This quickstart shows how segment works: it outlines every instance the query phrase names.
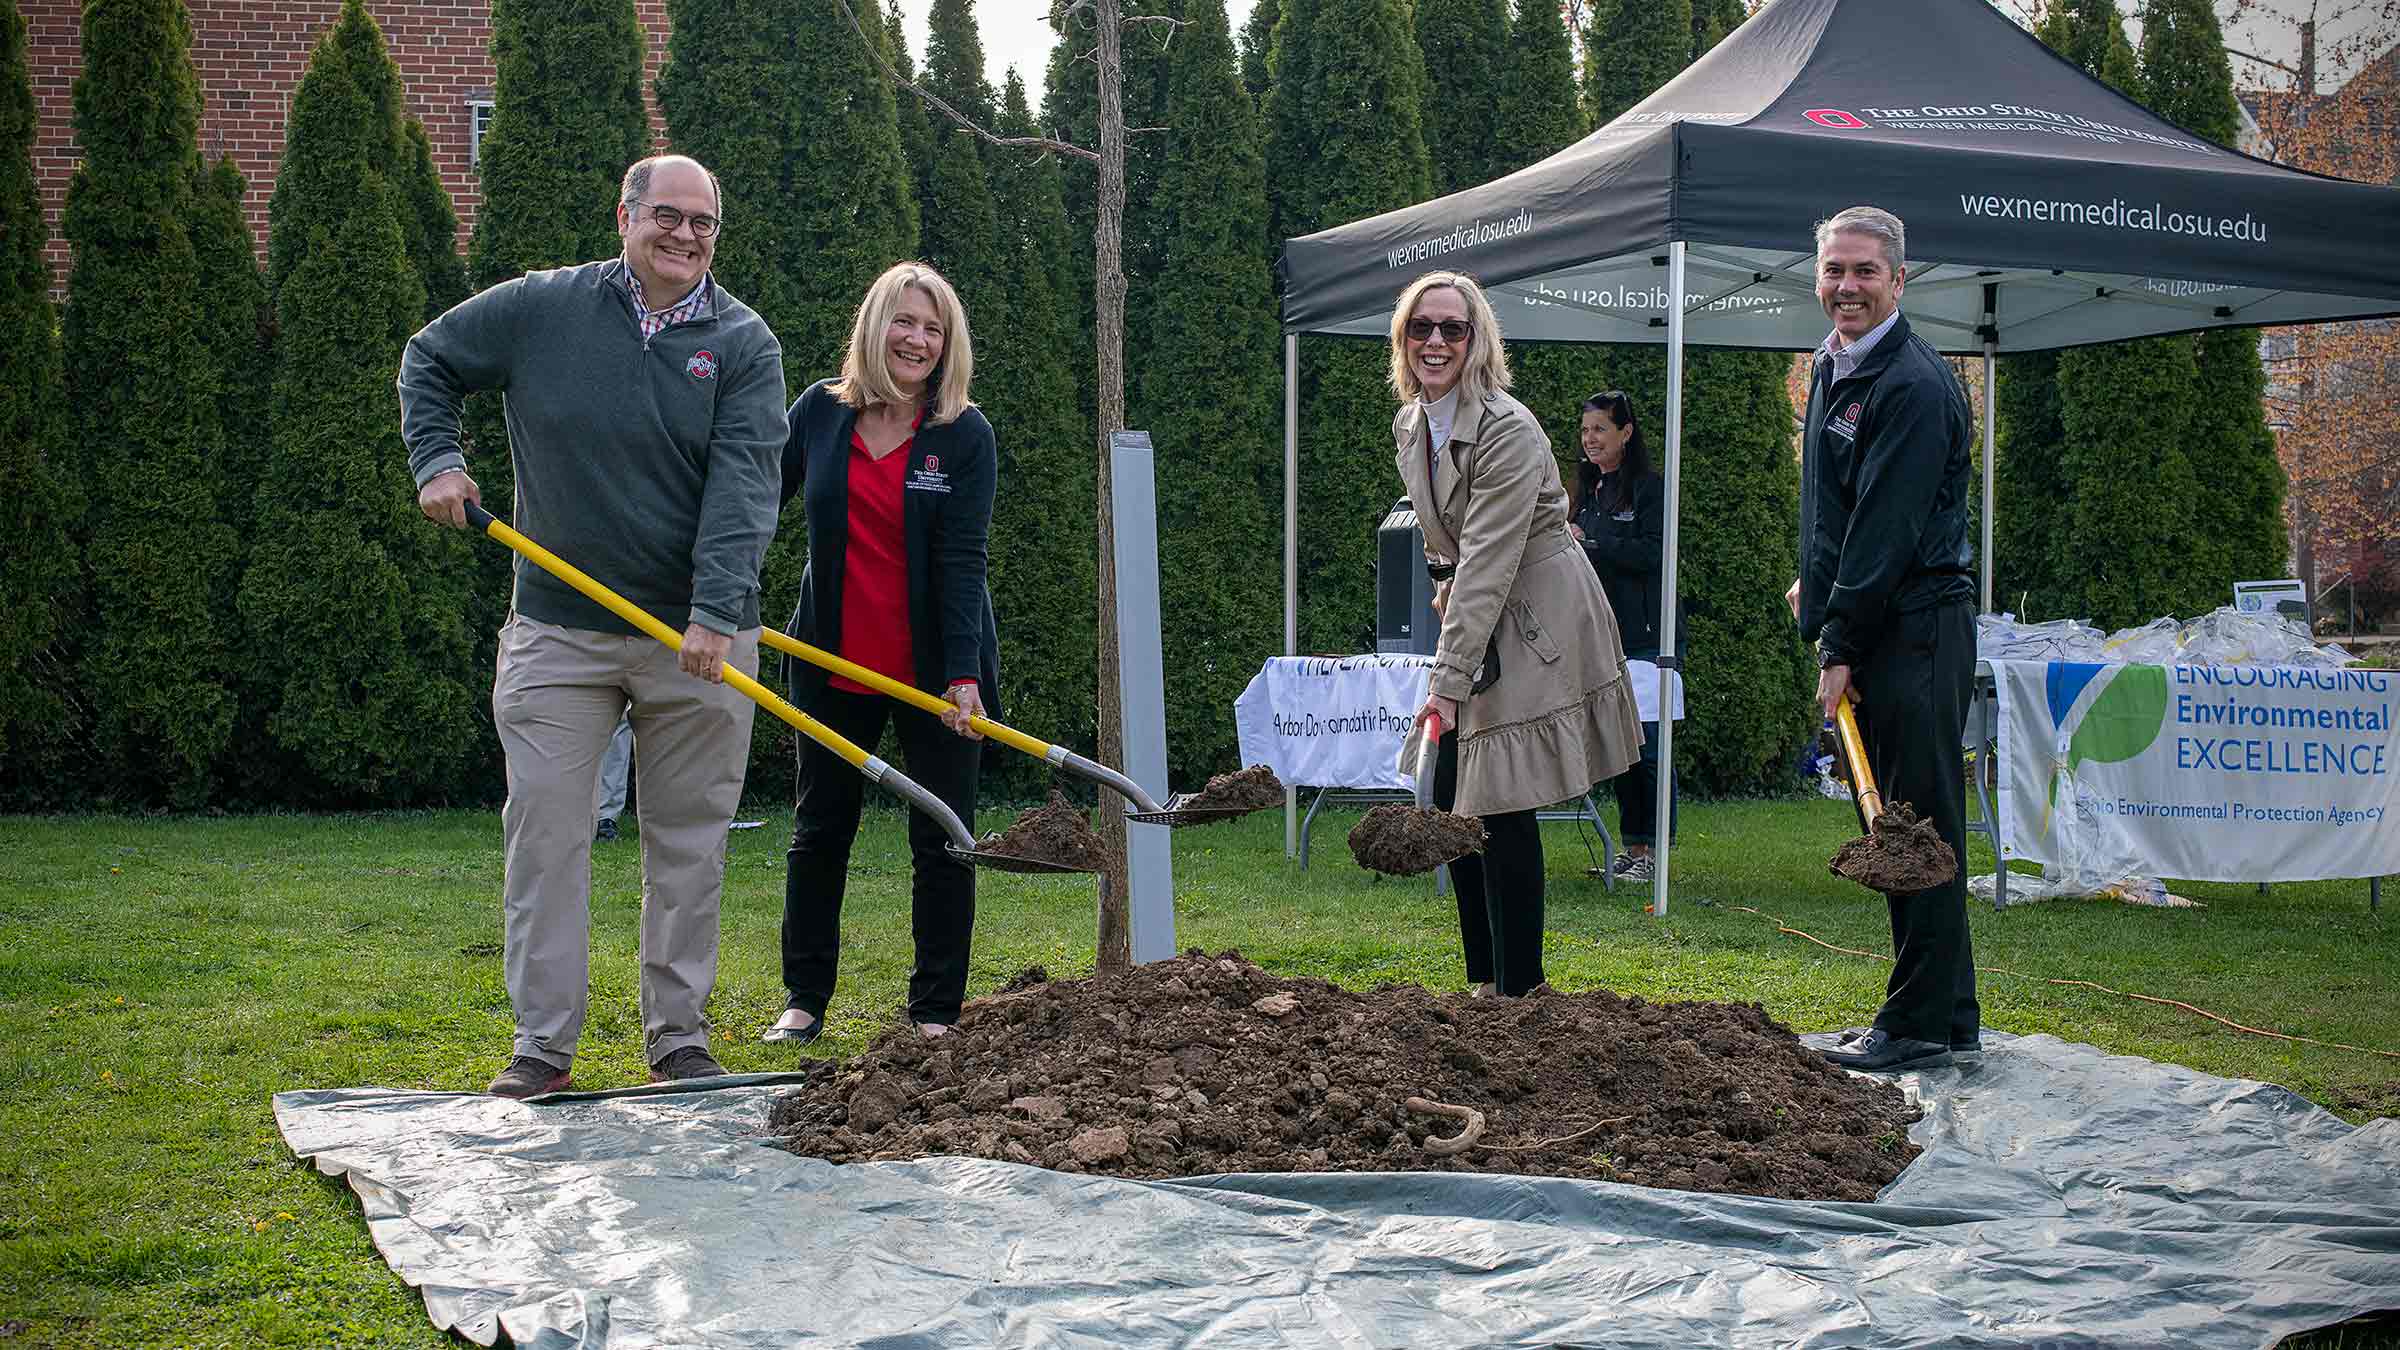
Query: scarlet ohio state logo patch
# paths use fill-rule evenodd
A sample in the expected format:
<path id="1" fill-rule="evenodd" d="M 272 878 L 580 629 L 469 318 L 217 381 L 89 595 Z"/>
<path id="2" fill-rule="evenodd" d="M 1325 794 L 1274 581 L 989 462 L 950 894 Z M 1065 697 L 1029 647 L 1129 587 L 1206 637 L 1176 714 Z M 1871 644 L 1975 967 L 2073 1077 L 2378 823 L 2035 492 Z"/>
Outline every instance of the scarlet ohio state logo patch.
<path id="1" fill-rule="evenodd" d="M 924 457 L 922 469 L 928 473 L 935 473 L 939 471 L 940 462 L 937 455 L 928 454 Z"/>
<path id="2" fill-rule="evenodd" d="M 703 349 L 692 356 L 687 363 L 687 373 L 696 380 L 706 380 L 713 379 L 717 372 L 717 360 L 710 351 Z"/>

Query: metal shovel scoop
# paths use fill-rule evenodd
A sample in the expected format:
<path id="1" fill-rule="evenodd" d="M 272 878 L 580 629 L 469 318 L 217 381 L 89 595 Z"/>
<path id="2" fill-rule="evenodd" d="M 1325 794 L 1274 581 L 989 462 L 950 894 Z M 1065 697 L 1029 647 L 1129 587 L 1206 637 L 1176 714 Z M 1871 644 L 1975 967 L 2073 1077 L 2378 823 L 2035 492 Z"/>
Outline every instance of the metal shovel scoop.
<path id="1" fill-rule="evenodd" d="M 1196 806 L 1191 803 L 1201 794 L 1178 793 L 1162 806 L 1131 778 L 1105 765 L 978 715 L 970 717 L 970 725 L 982 735 L 1079 777 L 1100 784 L 1134 805 L 1126 816 L 1129 821 L 1178 827 L 1210 823 L 1240 816 L 1261 808 L 1237 806 Z M 762 643 L 937 716 L 954 711 L 956 706 L 940 697 L 861 666 L 775 630 L 762 629 Z"/>
<path id="2" fill-rule="evenodd" d="M 1072 873 L 1098 870 L 1031 858 L 982 851 L 960 817 L 936 795 L 803 712 L 730 665 L 719 666 L 723 680 L 863 773 L 868 781 L 890 789 L 938 823 L 951 840 L 946 852 L 971 865 L 1018 873 Z M 511 548 L 671 649 L 681 651 L 682 637 L 660 621 L 495 517 L 472 501 L 464 508 L 471 525 Z"/>
<path id="3" fill-rule="evenodd" d="M 1829 861 L 1830 872 L 1887 895 L 1911 893 L 1948 883 L 1959 874 L 1959 858 L 1929 819 L 1920 818 L 1906 803 L 1887 804 L 1874 779 L 1853 710 L 1853 699 L 1846 691 L 1834 715 L 1837 745 L 1847 771 L 1863 835 L 1843 845 Z"/>

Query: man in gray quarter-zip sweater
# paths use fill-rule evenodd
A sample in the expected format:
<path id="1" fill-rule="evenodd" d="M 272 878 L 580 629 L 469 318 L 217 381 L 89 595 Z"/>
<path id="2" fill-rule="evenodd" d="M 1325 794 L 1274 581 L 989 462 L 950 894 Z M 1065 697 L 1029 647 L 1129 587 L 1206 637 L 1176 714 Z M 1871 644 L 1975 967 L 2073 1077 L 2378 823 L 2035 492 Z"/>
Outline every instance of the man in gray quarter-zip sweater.
<path id="1" fill-rule="evenodd" d="M 692 159 L 659 155 L 629 168 L 616 207 L 622 257 L 527 275 L 477 294 L 426 326 L 408 343 L 398 379 L 404 436 L 424 515 L 464 529 L 467 503 L 480 501 L 459 444 L 460 405 L 470 391 L 502 389 L 516 488 L 516 527 L 684 636 L 679 656 L 524 558 L 517 561 L 512 612 L 500 635 L 492 709 L 507 761 L 504 904 L 506 981 L 517 1023 L 512 1055 L 490 1090 L 517 1098 L 565 1088 L 587 1009 L 591 816 L 598 765 L 619 719 L 629 713 L 635 738 L 645 890 L 641 922 L 641 1007 L 652 1082 L 723 1073 L 707 1048 L 706 1002 L 714 982 L 727 830 L 744 784 L 754 704 L 721 680 L 724 665 L 756 676 L 761 564 L 776 523 L 786 408 L 779 343 L 760 318 L 709 276 L 723 202 L 712 175 Z"/>

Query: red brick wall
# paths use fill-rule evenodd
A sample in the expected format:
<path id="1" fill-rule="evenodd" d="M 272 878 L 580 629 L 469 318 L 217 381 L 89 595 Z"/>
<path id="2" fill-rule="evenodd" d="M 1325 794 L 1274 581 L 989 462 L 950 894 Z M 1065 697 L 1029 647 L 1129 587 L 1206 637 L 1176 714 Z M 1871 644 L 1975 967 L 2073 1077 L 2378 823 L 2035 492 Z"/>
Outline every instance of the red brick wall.
<path id="1" fill-rule="evenodd" d="M 268 231 L 267 210 L 282 152 L 285 116 L 314 46 L 340 15 L 341 0 L 186 0 L 194 31 L 193 58 L 203 85 L 204 111 L 199 144 L 209 161 L 228 154 L 249 181 L 248 213 L 263 261 Z M 368 0 L 406 85 L 409 111 L 425 124 L 436 160 L 460 218 L 459 247 L 465 248 L 481 197 L 471 161 L 472 99 L 490 99 L 494 72 L 489 51 L 489 0 Z M 62 288 L 70 260 L 59 226 L 67 185 L 77 159 L 71 89 L 81 67 L 79 0 L 19 0 L 29 28 L 33 90 L 41 120 L 34 153 L 50 232 L 49 255 Z M 665 58 L 668 29 L 665 0 L 636 0 L 649 45 L 645 74 L 653 82 Z M 664 126 L 652 98 L 653 136 L 664 146 Z"/>

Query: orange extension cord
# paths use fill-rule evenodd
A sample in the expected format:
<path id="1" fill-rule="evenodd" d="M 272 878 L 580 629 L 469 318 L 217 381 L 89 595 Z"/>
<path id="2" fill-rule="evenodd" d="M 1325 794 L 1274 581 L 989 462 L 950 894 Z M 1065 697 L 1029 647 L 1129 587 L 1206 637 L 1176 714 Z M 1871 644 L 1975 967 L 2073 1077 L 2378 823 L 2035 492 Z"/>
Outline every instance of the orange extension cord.
<path id="1" fill-rule="evenodd" d="M 2327 1041 L 2244 1025 L 2205 1009 L 2181 1001 L 2114 989 L 2088 980 L 2043 977 L 1997 967 L 1977 967 L 1979 973 L 2037 980 L 2052 985 L 2088 988 L 2119 997 L 2176 1008 L 2202 1017 L 2243 1033 L 2291 1042 L 2400 1059 L 2400 1052 Z M 1803 939 L 1831 951 L 1889 962 L 1894 959 L 1884 953 L 1838 946 L 1789 925 L 1781 918 L 1747 906 L 1728 905 L 1722 907 L 1759 916 L 1773 922 L 1781 933 Z"/>

